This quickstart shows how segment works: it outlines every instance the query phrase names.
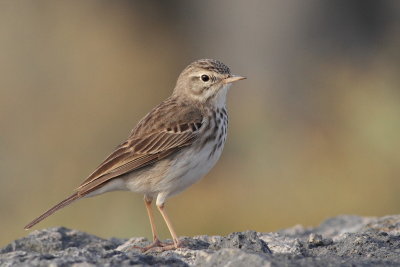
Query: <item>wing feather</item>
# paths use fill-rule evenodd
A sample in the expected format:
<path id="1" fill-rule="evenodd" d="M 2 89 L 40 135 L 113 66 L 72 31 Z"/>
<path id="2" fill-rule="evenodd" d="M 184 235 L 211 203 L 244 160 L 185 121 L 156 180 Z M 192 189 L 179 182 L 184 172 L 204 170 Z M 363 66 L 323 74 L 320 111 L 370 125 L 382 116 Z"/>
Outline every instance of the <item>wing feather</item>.
<path id="1" fill-rule="evenodd" d="M 118 146 L 77 189 L 79 195 L 84 195 L 94 190 L 106 182 L 121 175 L 137 170 L 165 158 L 184 147 L 192 144 L 197 137 L 200 129 L 189 126 L 195 124 L 201 125 L 203 121 L 203 117 L 200 112 L 194 112 L 192 108 L 188 108 L 187 112 L 181 112 L 181 118 L 177 117 L 176 112 L 162 112 L 165 105 L 171 105 L 171 103 L 165 102 L 156 108 L 144 118 L 132 132 L 127 141 Z M 160 113 L 160 108 L 164 118 L 156 117 L 153 113 Z M 158 121 L 164 121 L 161 125 L 164 127 L 157 126 Z M 169 121 L 169 123 L 164 122 Z"/>
<path id="2" fill-rule="evenodd" d="M 116 167 L 111 171 L 103 175 L 91 180 L 87 183 L 80 186 L 78 192 L 79 194 L 83 195 L 92 191 L 99 186 L 104 183 L 113 178 L 117 177 L 126 173 L 130 171 L 140 169 L 138 168 L 144 167 L 154 162 L 158 159 L 157 155 L 147 155 L 140 157 L 133 160 L 117 167 Z"/>

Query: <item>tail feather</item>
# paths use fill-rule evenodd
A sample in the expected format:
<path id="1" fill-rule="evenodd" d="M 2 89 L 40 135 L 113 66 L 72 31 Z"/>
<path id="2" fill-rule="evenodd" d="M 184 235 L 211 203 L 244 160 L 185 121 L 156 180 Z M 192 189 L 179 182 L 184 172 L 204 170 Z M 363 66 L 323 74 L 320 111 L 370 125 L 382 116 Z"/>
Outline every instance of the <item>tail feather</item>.
<path id="1" fill-rule="evenodd" d="M 26 230 L 30 229 L 30 228 L 46 218 L 51 215 L 58 210 L 70 204 L 76 200 L 82 197 L 82 195 L 77 194 L 79 193 L 74 193 L 74 194 L 70 196 L 54 206 L 50 209 L 32 221 L 25 226 L 24 229 Z"/>

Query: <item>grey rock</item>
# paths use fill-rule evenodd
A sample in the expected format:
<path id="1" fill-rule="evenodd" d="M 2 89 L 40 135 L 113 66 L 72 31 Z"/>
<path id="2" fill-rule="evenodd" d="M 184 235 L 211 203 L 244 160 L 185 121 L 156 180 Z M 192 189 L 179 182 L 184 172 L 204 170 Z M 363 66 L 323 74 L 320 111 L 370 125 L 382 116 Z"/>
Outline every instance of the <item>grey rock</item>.
<path id="1" fill-rule="evenodd" d="M 271 262 L 270 258 L 263 253 L 254 253 L 236 248 L 223 248 L 218 250 L 214 253 L 208 255 L 204 257 L 199 258 L 195 265 L 204 266 L 241 266 L 245 267 L 254 266 L 271 266 Z"/>
<path id="2" fill-rule="evenodd" d="M 325 246 L 333 244 L 333 240 L 330 238 L 323 238 L 322 235 L 319 234 L 311 233 L 308 238 L 309 248 L 320 246 Z"/>
<path id="3" fill-rule="evenodd" d="M 132 238 L 128 240 L 114 238 L 104 239 L 82 232 L 61 227 L 46 229 L 33 232 L 27 236 L 12 242 L 0 250 L 0 266 L 73 266 L 77 267 L 96 266 L 234 266 L 400 266 L 400 215 L 377 218 L 352 216 L 340 216 L 326 220 L 320 226 L 313 228 L 298 226 L 272 233 L 262 233 L 251 231 L 233 233 L 227 236 L 213 236 L 181 237 L 183 248 L 170 251 L 162 251 L 154 250 L 144 253 L 134 247 L 142 247 L 151 243 L 145 238 Z"/>
<path id="4" fill-rule="evenodd" d="M 239 232 L 233 233 L 215 242 L 211 243 L 210 248 L 216 250 L 223 248 L 238 248 L 248 252 L 265 253 L 272 253 L 265 242 L 259 238 L 257 232 L 253 231 L 248 231 L 244 232 Z"/>

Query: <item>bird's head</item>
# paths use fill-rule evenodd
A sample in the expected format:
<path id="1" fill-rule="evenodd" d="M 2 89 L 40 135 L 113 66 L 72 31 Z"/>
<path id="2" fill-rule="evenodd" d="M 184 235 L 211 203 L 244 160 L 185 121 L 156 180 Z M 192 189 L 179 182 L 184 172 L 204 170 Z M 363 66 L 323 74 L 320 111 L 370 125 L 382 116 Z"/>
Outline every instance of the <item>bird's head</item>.
<path id="1" fill-rule="evenodd" d="M 187 97 L 193 100 L 218 106 L 225 105 L 227 91 L 233 82 L 245 79 L 244 77 L 231 74 L 229 67 L 219 61 L 211 59 L 200 59 L 188 65 L 182 72 L 178 78 L 173 94 L 178 97 Z"/>

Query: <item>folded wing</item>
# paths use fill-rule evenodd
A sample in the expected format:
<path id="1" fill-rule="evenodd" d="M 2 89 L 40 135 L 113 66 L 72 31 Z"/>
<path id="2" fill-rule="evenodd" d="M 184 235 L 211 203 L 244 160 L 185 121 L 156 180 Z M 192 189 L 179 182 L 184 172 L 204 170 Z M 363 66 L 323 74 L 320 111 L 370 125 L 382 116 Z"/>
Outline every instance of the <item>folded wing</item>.
<path id="1" fill-rule="evenodd" d="M 181 110 L 177 111 L 174 107 L 178 104 L 173 100 L 167 100 L 155 108 L 147 115 L 143 119 L 133 131 L 127 140 L 116 148 L 114 152 L 107 157 L 99 166 L 77 189 L 77 193 L 82 196 L 87 194 L 95 190 L 105 183 L 124 174 L 135 171 L 163 159 L 185 147 L 190 145 L 195 141 L 202 126 L 203 121 L 203 117 L 200 111 L 195 108 L 188 105 L 179 105 Z"/>

